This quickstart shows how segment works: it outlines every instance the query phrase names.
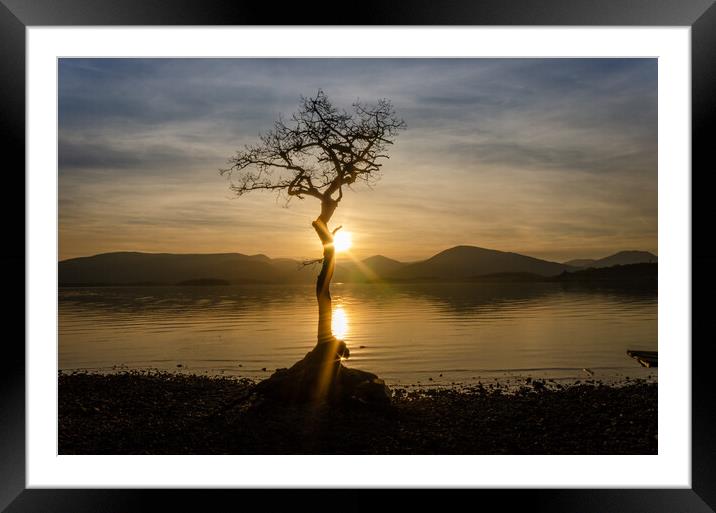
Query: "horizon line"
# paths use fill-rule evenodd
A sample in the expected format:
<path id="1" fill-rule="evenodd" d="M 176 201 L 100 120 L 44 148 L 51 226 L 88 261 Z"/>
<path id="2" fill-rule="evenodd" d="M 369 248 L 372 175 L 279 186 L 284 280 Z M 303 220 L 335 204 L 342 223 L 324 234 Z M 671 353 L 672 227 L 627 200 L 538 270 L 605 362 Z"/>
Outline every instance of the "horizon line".
<path id="1" fill-rule="evenodd" d="M 601 257 L 583 258 L 570 258 L 564 261 L 550 260 L 533 256 L 515 251 L 508 251 L 495 249 L 467 244 L 459 244 L 437 251 L 429 256 L 411 260 L 400 260 L 381 254 L 370 255 L 361 259 L 362 260 L 377 257 L 381 257 L 403 263 L 420 262 L 431 258 L 439 254 L 449 250 L 464 247 L 474 248 L 505 253 L 510 253 L 549 262 L 553 262 L 563 264 L 575 260 L 598 260 L 612 256 L 620 253 L 629 252 L 640 252 L 649 253 L 658 258 L 658 254 L 651 251 L 639 249 L 629 249 L 619 250 Z M 113 254 L 130 253 L 148 255 L 238 255 L 249 257 L 265 257 L 271 260 L 284 259 L 301 261 L 307 257 L 271 257 L 262 252 L 253 254 L 242 253 L 238 251 L 224 252 L 207 252 L 203 253 L 191 252 L 181 253 L 158 251 L 160 252 L 132 250 L 119 250 L 117 251 L 107 251 L 88 255 L 71 257 L 62 259 L 57 258 L 59 263 L 82 258 L 90 258 L 103 255 Z"/>

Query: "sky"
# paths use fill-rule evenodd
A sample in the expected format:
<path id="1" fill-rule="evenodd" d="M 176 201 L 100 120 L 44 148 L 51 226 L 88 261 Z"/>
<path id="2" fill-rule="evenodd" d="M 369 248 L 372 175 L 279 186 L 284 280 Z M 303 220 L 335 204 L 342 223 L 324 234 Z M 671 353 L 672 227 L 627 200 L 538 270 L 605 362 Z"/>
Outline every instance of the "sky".
<path id="1" fill-rule="evenodd" d="M 357 186 L 346 192 L 331 222 L 354 235 L 352 253 L 359 258 L 380 254 L 403 261 L 419 260 L 456 245 L 473 245 L 562 262 L 574 258 L 599 258 L 621 250 L 657 251 L 657 59 L 439 59 L 59 59 L 59 260 L 114 251 L 265 254 L 271 257 L 318 258 L 322 250 L 311 224 L 321 210 L 316 198 L 286 200 L 271 192 L 254 192 L 237 198 L 220 172 L 231 156 L 271 128 L 280 115 L 287 119 L 297 109 L 302 96 L 314 96 L 321 88 L 336 106 L 348 110 L 356 99 L 366 103 L 388 97 L 407 127 L 396 139 L 376 186 Z"/>

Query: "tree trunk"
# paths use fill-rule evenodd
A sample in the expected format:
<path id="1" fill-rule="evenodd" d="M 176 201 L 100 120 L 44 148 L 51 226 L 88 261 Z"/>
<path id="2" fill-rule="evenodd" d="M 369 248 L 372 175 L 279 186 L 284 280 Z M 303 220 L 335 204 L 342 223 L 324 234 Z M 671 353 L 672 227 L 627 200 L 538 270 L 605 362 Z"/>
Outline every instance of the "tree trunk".
<path id="1" fill-rule="evenodd" d="M 335 249 L 333 243 L 333 233 L 328 229 L 327 225 L 337 205 L 334 201 L 329 200 L 322 203 L 321 214 L 312 224 L 323 246 L 323 258 L 321 270 L 317 278 L 316 289 L 316 294 L 319 310 L 319 314 L 317 334 L 317 344 L 336 342 L 332 332 L 332 304 L 330 292 L 330 284 L 335 268 Z"/>
<path id="2" fill-rule="evenodd" d="M 335 265 L 335 259 L 334 250 L 325 247 L 323 253 L 324 257 L 322 269 L 317 279 L 316 292 L 319 311 L 317 338 L 318 343 L 332 342 L 334 338 L 332 331 L 332 301 L 329 288 Z"/>

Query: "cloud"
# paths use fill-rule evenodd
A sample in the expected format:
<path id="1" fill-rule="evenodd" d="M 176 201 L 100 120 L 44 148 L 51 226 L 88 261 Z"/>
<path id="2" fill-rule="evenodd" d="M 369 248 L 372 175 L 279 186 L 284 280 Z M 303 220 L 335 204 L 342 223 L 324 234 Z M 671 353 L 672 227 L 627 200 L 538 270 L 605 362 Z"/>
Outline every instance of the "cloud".
<path id="1" fill-rule="evenodd" d="M 324 89 L 337 105 L 349 109 L 352 101 L 389 97 L 409 127 L 398 139 L 376 190 L 359 189 L 345 197 L 335 221 L 352 223 L 362 245 L 355 251 L 405 258 L 424 257 L 451 244 L 468 243 L 563 258 L 596 250 L 595 257 L 620 244 L 637 244 L 636 249 L 656 250 L 657 163 L 657 63 L 655 59 L 61 59 L 59 69 L 59 148 L 61 253 L 66 257 L 112 249 L 261 252 L 274 256 L 297 256 L 316 252 L 309 225 L 318 208 L 308 200 L 292 202 L 288 209 L 271 194 L 249 195 L 233 202 L 226 181 L 217 171 L 241 145 L 251 143 L 281 115 L 288 116 L 297 108 L 299 97 Z"/>

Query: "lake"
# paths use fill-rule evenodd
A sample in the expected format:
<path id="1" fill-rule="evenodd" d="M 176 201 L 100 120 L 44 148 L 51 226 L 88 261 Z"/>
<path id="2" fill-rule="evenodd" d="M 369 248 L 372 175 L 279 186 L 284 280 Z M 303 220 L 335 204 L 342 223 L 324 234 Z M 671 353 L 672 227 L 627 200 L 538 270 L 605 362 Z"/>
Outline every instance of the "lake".
<path id="1" fill-rule="evenodd" d="M 655 292 L 569 288 L 553 283 L 461 284 L 335 284 L 331 286 L 334 310 L 334 333 L 347 342 L 352 354 L 346 365 L 376 373 L 390 384 L 453 384 L 530 376 L 569 380 L 641 378 L 656 379 L 656 369 L 645 369 L 625 354 L 627 349 L 657 350 L 657 296 Z M 59 292 L 59 369 L 109 372 L 128 369 L 155 369 L 202 374 L 219 374 L 261 378 L 302 358 L 315 345 L 317 310 L 313 286 L 246 285 L 205 287 L 122 287 L 62 288 Z"/>

